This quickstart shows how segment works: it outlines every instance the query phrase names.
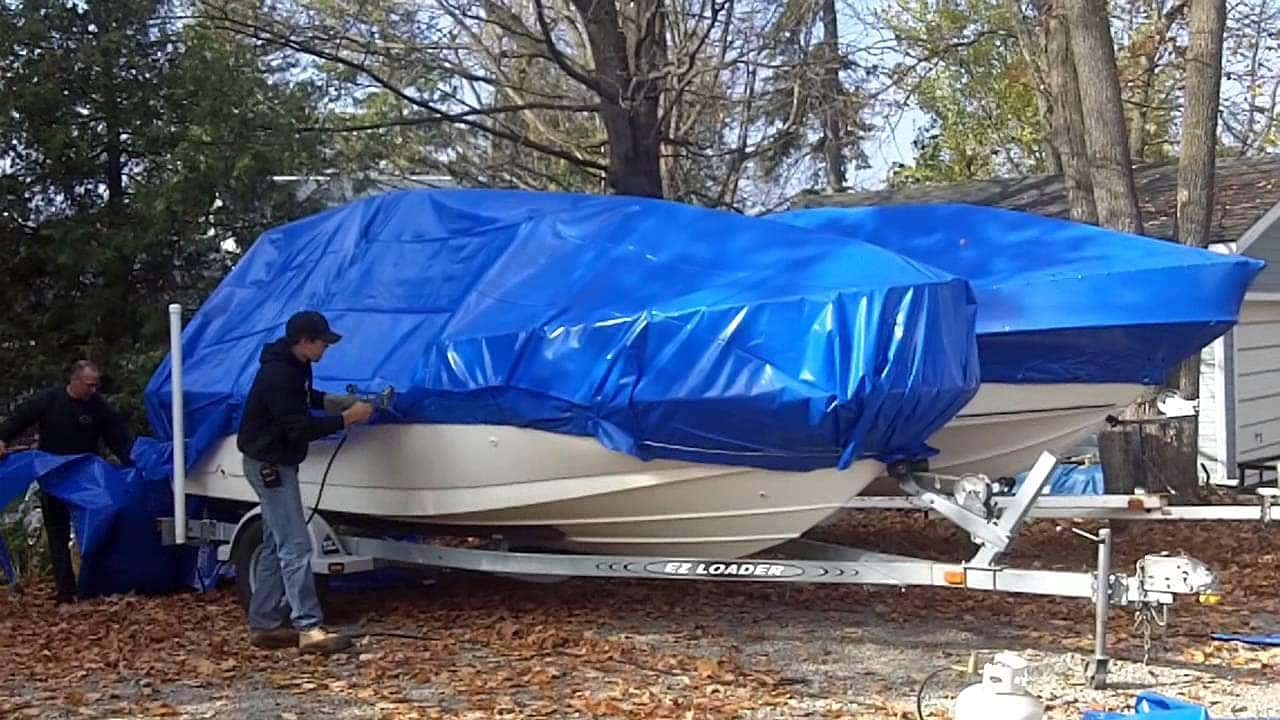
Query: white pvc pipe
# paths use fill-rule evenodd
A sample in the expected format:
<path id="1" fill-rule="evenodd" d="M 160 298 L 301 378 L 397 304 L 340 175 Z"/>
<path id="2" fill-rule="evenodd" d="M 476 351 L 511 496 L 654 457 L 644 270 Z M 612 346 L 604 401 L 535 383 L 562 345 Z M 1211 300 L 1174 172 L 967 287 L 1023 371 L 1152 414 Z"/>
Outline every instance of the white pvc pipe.
<path id="1" fill-rule="evenodd" d="M 186 543 L 185 466 L 184 409 L 182 379 L 182 306 L 177 303 L 169 304 L 169 323 L 171 347 L 170 353 L 171 369 L 173 461 L 174 539 L 176 544 Z"/>

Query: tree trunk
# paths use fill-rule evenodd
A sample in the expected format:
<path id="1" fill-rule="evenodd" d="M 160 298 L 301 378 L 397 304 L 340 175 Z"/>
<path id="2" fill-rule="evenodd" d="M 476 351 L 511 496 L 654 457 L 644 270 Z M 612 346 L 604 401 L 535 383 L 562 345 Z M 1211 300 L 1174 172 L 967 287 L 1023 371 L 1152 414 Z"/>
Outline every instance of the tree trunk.
<path id="1" fill-rule="evenodd" d="M 1224 0 L 1192 0 L 1190 14 L 1190 41 L 1187 57 L 1182 147 L 1178 171 L 1176 234 L 1178 241 L 1187 245 L 1202 247 L 1208 245 L 1213 203 L 1216 142 L 1226 8 Z M 1199 354 L 1183 360 L 1170 384 L 1178 388 L 1186 399 L 1199 398 Z"/>
<path id="2" fill-rule="evenodd" d="M 1091 169 L 1095 201 L 1101 225 L 1125 232 L 1142 233 L 1142 223 L 1137 201 L 1114 49 L 1105 0 L 1065 0 L 1071 46 L 1079 84 L 1089 162 Z"/>
<path id="3" fill-rule="evenodd" d="M 124 154 L 121 144 L 119 132 L 114 126 L 109 125 L 107 131 L 109 135 L 106 142 L 106 171 L 107 198 L 108 207 L 115 211 L 120 211 L 124 203 Z"/>
<path id="4" fill-rule="evenodd" d="M 1154 83 L 1154 58 L 1145 54 L 1140 57 L 1140 70 L 1134 102 L 1133 115 L 1129 123 L 1129 144 L 1133 159 L 1140 162 L 1146 160 L 1147 128 Z"/>
<path id="5" fill-rule="evenodd" d="M 103 88 L 104 95 L 105 135 L 103 152 L 105 181 L 107 192 L 107 204 L 113 213 L 118 213 L 124 206 L 124 184 L 125 162 L 122 134 L 117 124 L 121 114 L 118 99 L 114 85 L 114 74 L 111 69 L 107 68 L 108 79 Z"/>
<path id="6" fill-rule="evenodd" d="M 1053 116 L 1053 97 L 1045 97 L 1042 91 L 1036 93 L 1036 113 L 1041 121 L 1041 127 L 1047 132 L 1047 136 L 1041 144 L 1044 155 L 1044 163 L 1048 163 L 1048 173 L 1052 176 L 1060 176 L 1065 173 L 1066 168 L 1061 152 L 1057 149 L 1055 124 L 1056 120 Z"/>
<path id="7" fill-rule="evenodd" d="M 1049 80 L 1053 99 L 1053 130 L 1054 142 L 1062 162 L 1062 172 L 1067 190 L 1072 219 L 1088 223 L 1097 223 L 1098 217 L 1089 165 L 1079 84 L 1072 55 L 1068 25 L 1064 17 L 1057 11 L 1045 15 L 1048 53 Z"/>
<path id="8" fill-rule="evenodd" d="M 634 42 L 629 44 L 614 0 L 573 0 L 585 23 L 596 72 L 593 82 L 604 106 L 601 112 L 609 144 L 608 183 L 613 192 L 625 195 L 663 197 L 660 163 L 661 132 L 660 127 L 661 68 L 665 58 L 665 33 L 662 0 L 650 0 L 633 3 L 637 21 Z"/>
<path id="9" fill-rule="evenodd" d="M 1182 122 L 1182 147 L 1178 173 L 1176 228 L 1178 241 L 1184 244 L 1201 247 L 1208 244 L 1214 186 L 1214 174 L 1225 15 L 1225 0 L 1193 0 L 1190 15 L 1190 41 L 1186 61 L 1185 105 Z"/>
<path id="10" fill-rule="evenodd" d="M 828 191 L 838 192 L 846 188 L 847 168 L 844 146 L 846 130 L 843 114 L 844 106 L 841 102 L 841 83 L 839 75 L 841 60 L 838 42 L 838 22 L 835 0 L 823 0 L 821 11 L 823 34 L 821 45 L 821 60 L 824 106 L 821 112 L 823 135 L 822 143 Z"/>

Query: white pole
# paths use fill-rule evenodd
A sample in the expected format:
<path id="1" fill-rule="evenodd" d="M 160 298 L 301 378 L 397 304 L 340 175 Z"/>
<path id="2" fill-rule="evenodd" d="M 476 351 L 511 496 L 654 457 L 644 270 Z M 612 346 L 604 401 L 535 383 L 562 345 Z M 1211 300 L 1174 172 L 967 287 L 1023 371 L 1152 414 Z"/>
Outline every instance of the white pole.
<path id="1" fill-rule="evenodd" d="M 177 303 L 169 304 L 169 320 L 171 348 L 170 354 L 171 368 L 173 461 L 174 539 L 176 544 L 186 543 L 185 468 L 184 406 L 182 383 L 182 306 Z"/>

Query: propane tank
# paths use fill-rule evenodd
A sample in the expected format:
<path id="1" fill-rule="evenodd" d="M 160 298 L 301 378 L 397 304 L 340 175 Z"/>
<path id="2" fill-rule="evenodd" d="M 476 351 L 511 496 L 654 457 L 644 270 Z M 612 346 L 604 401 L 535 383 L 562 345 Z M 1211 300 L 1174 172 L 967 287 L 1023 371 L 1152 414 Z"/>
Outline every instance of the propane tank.
<path id="1" fill-rule="evenodd" d="M 953 713 L 955 720 L 1043 720 L 1044 705 L 1026 689 L 1029 662 L 1019 656 L 1011 653 L 1001 653 L 983 667 L 982 682 L 965 688 L 957 697 Z"/>

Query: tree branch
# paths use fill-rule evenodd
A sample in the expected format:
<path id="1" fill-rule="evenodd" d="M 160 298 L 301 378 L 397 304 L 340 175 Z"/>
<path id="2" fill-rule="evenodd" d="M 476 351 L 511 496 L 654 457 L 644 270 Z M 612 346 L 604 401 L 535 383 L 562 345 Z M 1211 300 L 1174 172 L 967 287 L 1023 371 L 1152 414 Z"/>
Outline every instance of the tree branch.
<path id="1" fill-rule="evenodd" d="M 535 0 L 536 15 L 544 43 L 551 60 L 576 81 L 601 96 L 605 96 L 604 86 L 597 77 L 593 77 L 575 64 L 561 52 L 555 41 L 553 32 L 546 15 L 546 10 L 544 0 Z"/>
<path id="2" fill-rule="evenodd" d="M 600 106 L 596 104 L 572 105 L 532 102 L 520 104 L 471 109 L 446 115 L 434 115 L 430 117 L 404 118 L 353 125 L 337 126 L 303 126 L 292 128 L 295 132 L 310 133 L 354 133 L 398 127 L 412 127 L 433 124 L 457 122 L 463 118 L 525 112 L 532 110 L 541 110 L 576 113 L 597 113 Z"/>
<path id="3" fill-rule="evenodd" d="M 604 171 L 608 167 L 596 161 L 581 158 L 562 150 L 477 121 L 471 118 L 485 114 L 468 111 L 456 113 L 445 110 L 425 100 L 413 96 L 375 70 L 362 63 L 336 53 L 313 47 L 265 27 L 228 16 L 206 16 L 198 15 L 188 18 L 209 22 L 219 29 L 292 50 L 319 59 L 328 61 L 365 75 L 386 90 L 407 103 L 424 110 L 444 121 L 464 125 L 500 138 L 513 142 L 578 165 Z"/>

